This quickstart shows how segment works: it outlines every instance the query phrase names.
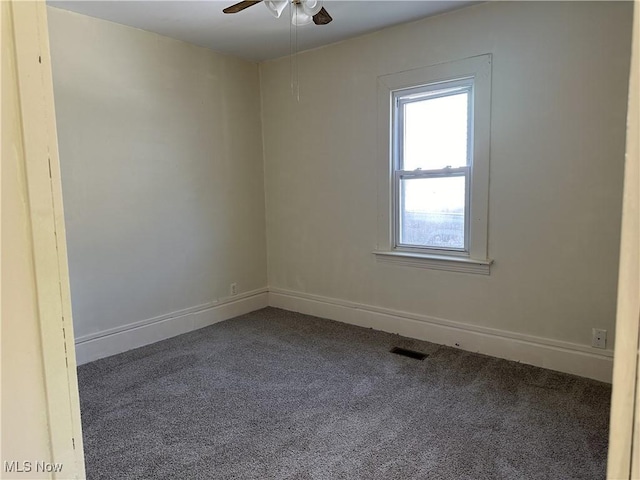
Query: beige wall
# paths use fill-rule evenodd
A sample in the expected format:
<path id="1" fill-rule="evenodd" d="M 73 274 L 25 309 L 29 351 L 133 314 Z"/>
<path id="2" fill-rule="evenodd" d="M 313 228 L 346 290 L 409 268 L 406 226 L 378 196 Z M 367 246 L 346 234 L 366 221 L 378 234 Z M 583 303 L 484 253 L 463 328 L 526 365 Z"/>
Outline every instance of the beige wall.
<path id="1" fill-rule="evenodd" d="M 613 344 L 631 16 L 630 2 L 490 2 L 300 54 L 297 60 L 301 100 L 290 94 L 291 66 L 289 57 L 256 65 L 143 31 L 50 8 L 51 39 L 76 334 L 79 339 L 229 297 L 229 284 L 236 281 L 241 293 L 267 286 L 273 288 L 439 319 L 482 329 L 524 336 L 528 340 L 591 352 L 591 328 L 608 329 L 608 351 L 604 353 L 606 371 Z M 377 263 L 372 251 L 376 249 L 378 223 L 377 76 L 487 53 L 493 54 L 489 255 L 495 260 L 490 277 Z M 572 368 L 565 370 L 592 376 L 588 370 Z M 533 363 L 563 369 L 535 359 Z M 601 370 L 594 378 L 609 378 Z"/>
<path id="2" fill-rule="evenodd" d="M 229 284 L 236 281 L 239 294 L 266 286 L 265 213 L 258 65 L 147 32 L 49 7 L 50 34 L 71 281 L 71 289 L 76 339 L 229 297 Z"/>
<path id="3" fill-rule="evenodd" d="M 33 258 L 33 249 L 22 136 L 12 21 L 9 2 L 0 2 L 2 13 L 2 183 L 2 227 L 2 265 L 1 386 L 1 421 L 2 425 L 1 450 L 2 470 L 6 461 L 48 461 L 52 460 L 47 423 L 47 406 L 41 344 Z M 3 474 L 3 478 L 36 478 L 35 473 L 27 474 Z"/>
<path id="4" fill-rule="evenodd" d="M 631 2 L 491 2 L 307 52 L 298 56 L 300 100 L 296 101 L 290 89 L 290 60 L 286 58 L 260 64 L 265 144 L 269 285 L 274 287 L 588 346 L 593 326 L 609 330 L 608 348 L 612 348 L 614 329 L 631 25 Z M 489 254 L 495 261 L 490 277 L 376 263 L 372 250 L 376 250 L 377 206 L 377 76 L 487 53 L 493 54 Z"/>

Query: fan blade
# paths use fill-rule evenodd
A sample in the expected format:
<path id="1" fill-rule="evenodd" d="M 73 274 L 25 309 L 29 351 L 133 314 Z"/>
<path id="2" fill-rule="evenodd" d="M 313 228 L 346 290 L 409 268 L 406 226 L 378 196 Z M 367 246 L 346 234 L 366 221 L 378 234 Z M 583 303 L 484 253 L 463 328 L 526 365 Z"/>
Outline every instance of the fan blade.
<path id="1" fill-rule="evenodd" d="M 262 0 L 248 0 L 246 1 L 242 1 L 238 3 L 224 9 L 223 10 L 224 13 L 229 14 L 233 13 L 237 13 L 241 11 L 258 3 L 262 3 Z"/>
<path id="2" fill-rule="evenodd" d="M 317 25 L 325 25 L 329 23 L 333 20 L 331 16 L 329 14 L 323 6 L 320 11 L 316 14 L 313 17 L 313 22 Z"/>

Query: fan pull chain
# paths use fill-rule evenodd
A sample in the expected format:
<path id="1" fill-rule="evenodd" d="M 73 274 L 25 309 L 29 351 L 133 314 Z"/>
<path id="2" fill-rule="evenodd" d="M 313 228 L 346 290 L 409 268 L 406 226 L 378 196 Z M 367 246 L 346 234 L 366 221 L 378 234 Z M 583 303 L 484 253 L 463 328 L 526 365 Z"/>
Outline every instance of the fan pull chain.
<path id="1" fill-rule="evenodd" d="M 295 6 L 292 1 L 290 4 L 290 20 L 289 24 L 290 30 L 290 77 L 291 96 L 295 95 L 295 78 L 294 71 L 295 59 L 294 34 L 294 30 L 293 19 Z"/>
<path id="2" fill-rule="evenodd" d="M 296 24 L 295 29 L 295 57 L 294 61 L 295 69 L 295 87 L 296 91 L 295 91 L 297 103 L 300 101 L 300 89 L 299 76 L 298 41 L 298 27 Z"/>
<path id="3" fill-rule="evenodd" d="M 299 75 L 297 54 L 298 52 L 298 36 L 297 25 L 293 25 L 293 17 L 295 14 L 295 5 L 292 1 L 290 4 L 290 20 L 289 24 L 290 28 L 290 77 L 291 93 L 299 103 L 300 98 L 299 85 Z"/>

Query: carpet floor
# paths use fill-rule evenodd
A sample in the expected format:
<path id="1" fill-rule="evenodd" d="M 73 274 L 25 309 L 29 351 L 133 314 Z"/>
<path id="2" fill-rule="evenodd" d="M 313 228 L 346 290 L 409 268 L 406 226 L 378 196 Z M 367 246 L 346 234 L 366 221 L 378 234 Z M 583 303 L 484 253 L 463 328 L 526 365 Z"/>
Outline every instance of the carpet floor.
<path id="1" fill-rule="evenodd" d="M 81 366 L 79 380 L 86 464 L 88 479 L 447 479 L 539 479 L 560 480 L 605 478 L 610 390 L 607 384 L 530 366 L 300 314 L 268 308 L 174 338 Z M 430 354 L 423 362 L 388 352 L 394 345 Z"/>

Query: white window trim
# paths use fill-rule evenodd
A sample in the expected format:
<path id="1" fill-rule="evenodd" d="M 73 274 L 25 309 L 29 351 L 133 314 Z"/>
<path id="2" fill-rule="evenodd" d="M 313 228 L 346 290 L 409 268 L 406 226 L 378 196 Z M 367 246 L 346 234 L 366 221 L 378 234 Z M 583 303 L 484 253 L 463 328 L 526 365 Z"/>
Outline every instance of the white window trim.
<path id="1" fill-rule="evenodd" d="M 378 142 L 378 249 L 373 252 L 379 260 L 403 265 L 489 275 L 492 262 L 488 256 L 488 220 L 490 141 L 491 71 L 492 56 L 487 54 L 460 60 L 378 77 Z M 398 249 L 395 245 L 394 205 L 393 122 L 393 92 L 445 81 L 473 78 L 473 163 L 471 170 L 470 213 L 468 243 L 468 255 L 457 255 L 442 251 Z"/>

